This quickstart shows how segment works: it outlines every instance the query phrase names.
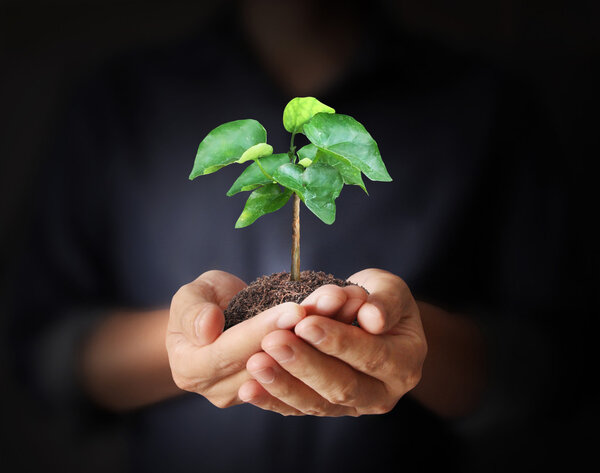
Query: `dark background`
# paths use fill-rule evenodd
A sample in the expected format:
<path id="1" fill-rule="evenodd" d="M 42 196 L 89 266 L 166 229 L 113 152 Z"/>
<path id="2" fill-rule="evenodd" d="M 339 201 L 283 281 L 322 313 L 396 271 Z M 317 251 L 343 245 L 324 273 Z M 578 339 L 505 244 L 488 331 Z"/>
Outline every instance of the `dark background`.
<path id="1" fill-rule="evenodd" d="M 91 0 L 68 1 L 15 0 L 0 2 L 0 213 L 0 290 L 4 291 L 10 273 L 4 270 L 19 247 L 32 204 L 31 187 L 54 129 L 54 121 L 69 90 L 112 56 L 146 46 L 178 40 L 197 30 L 219 2 L 179 1 L 162 2 Z M 577 182 L 577 191 L 572 197 L 578 212 L 573 222 L 586 242 L 598 241 L 590 226 L 597 218 L 594 190 L 596 179 L 588 166 L 598 159 L 598 110 L 594 95 L 599 77 L 594 71 L 600 51 L 600 2 L 563 2 L 500 0 L 421 1 L 406 0 L 387 2 L 399 27 L 442 43 L 463 53 L 480 56 L 532 84 L 564 151 L 564 178 Z M 3 465 L 18 464 L 14 471 L 34 471 L 42 467 L 49 471 L 118 471 L 119 438 L 100 432 L 94 441 L 74 449 L 60 422 L 29 401 L 14 380 L 6 340 L 5 294 L 0 291 L 0 384 L 2 391 L 0 402 L 0 460 Z M 595 427 L 598 409 L 596 404 L 581 410 L 559 428 L 568 431 Z M 577 278 L 587 279 L 595 276 L 598 261 L 597 254 L 580 254 Z M 580 455 L 594 444 L 589 435 L 589 442 L 574 446 L 574 455 Z M 571 373 L 556 373 L 568 383 Z M 594 376 L 581 371 L 577 376 Z"/>

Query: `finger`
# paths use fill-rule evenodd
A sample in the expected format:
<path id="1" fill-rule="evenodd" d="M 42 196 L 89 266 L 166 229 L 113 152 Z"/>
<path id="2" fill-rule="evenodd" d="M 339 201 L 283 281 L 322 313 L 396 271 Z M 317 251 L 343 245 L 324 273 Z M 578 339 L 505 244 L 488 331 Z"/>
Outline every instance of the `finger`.
<path id="1" fill-rule="evenodd" d="M 195 349 L 189 344 L 181 350 L 174 349 L 170 354 L 169 361 L 176 368 L 172 370 L 173 379 L 178 387 L 183 390 L 200 394 L 216 406 L 222 408 L 233 406 L 242 402 L 238 395 L 238 391 L 241 385 L 252 379 L 247 370 L 242 370 L 229 374 L 222 373 L 218 375 L 206 376 L 210 369 L 209 363 L 200 364 L 198 359 L 193 356 L 195 351 L 206 353 L 205 348 Z"/>
<path id="2" fill-rule="evenodd" d="M 386 333 L 404 318 L 418 318 L 418 309 L 407 285 L 401 278 L 389 272 L 377 269 L 368 269 L 352 275 L 349 280 L 365 288 L 369 293 L 367 300 L 359 309 L 357 317 L 360 326 L 369 333 L 376 334 Z"/>
<path id="3" fill-rule="evenodd" d="M 344 305 L 348 298 L 348 294 L 342 287 L 332 284 L 328 284 L 320 287 L 308 296 L 301 304 L 306 310 L 308 314 L 313 314 L 325 316 L 334 316 Z"/>
<path id="4" fill-rule="evenodd" d="M 357 371 L 344 362 L 315 349 L 289 331 L 277 331 L 269 334 L 263 339 L 262 348 L 269 355 L 286 371 L 292 376 L 308 386 L 332 404 L 358 408 L 369 405 L 375 399 L 385 395 L 385 386 L 379 381 L 363 373 Z M 312 317 L 326 320 L 333 324 L 345 327 L 353 327 L 324 317 L 312 316 Z M 278 397 L 288 403 L 288 397 L 283 398 L 278 395 Z M 294 392 L 283 393 L 293 397 Z M 291 406 L 298 407 L 290 401 Z"/>
<path id="5" fill-rule="evenodd" d="M 248 371 L 269 395 L 263 402 L 273 403 L 272 399 L 276 399 L 283 404 L 292 408 L 297 411 L 307 415 L 324 416 L 337 416 L 355 414 L 355 409 L 344 406 L 332 404 L 308 386 L 279 366 L 276 361 L 263 351 L 252 356 L 248 361 L 246 366 Z"/>
<path id="6" fill-rule="evenodd" d="M 355 321 L 360 307 L 367 299 L 367 294 L 365 290 L 355 285 L 351 285 L 343 287 L 331 284 L 322 286 L 309 295 L 301 304 L 307 309 L 307 314 L 329 316 L 345 323 L 351 323 Z"/>
<path id="7" fill-rule="evenodd" d="M 261 350 L 260 343 L 266 334 L 278 329 L 290 329 L 305 316 L 304 308 L 294 303 L 289 302 L 276 306 L 232 327 L 224 332 L 211 344 L 201 347 L 193 345 L 177 343 L 176 337 L 170 336 L 167 340 L 167 344 L 170 348 L 170 361 L 177 366 L 178 374 L 183 377 L 198 380 L 206 380 L 214 383 L 240 371 L 245 371 L 245 365 L 249 357 Z"/>
<path id="8" fill-rule="evenodd" d="M 273 307 L 259 314 L 230 328 L 221 334 L 211 345 L 207 346 L 208 358 L 212 372 L 216 376 L 222 373 L 228 374 L 243 369 L 249 357 L 261 350 L 261 340 L 269 333 L 275 330 L 282 329 L 289 330 L 305 317 L 306 313 L 304 308 L 297 304 L 289 302 Z M 199 354 L 199 358 L 206 364 L 206 354 Z"/>
<path id="9" fill-rule="evenodd" d="M 215 378 L 208 380 L 199 380 L 190 391 L 199 393 L 219 408 L 224 408 L 239 404 L 243 402 L 238 393 L 241 386 L 252 379 L 249 373 L 245 370 L 220 378 Z"/>
<path id="10" fill-rule="evenodd" d="M 337 313 L 334 318 L 339 321 L 345 323 L 352 323 L 357 319 L 357 315 L 360 308 L 366 301 L 368 296 L 367 292 L 361 287 L 354 285 L 350 285 L 343 288 L 347 296 L 346 302 L 343 306 Z"/>
<path id="11" fill-rule="evenodd" d="M 304 413 L 286 404 L 272 395 L 266 390 L 261 385 L 257 380 L 249 380 L 241 386 L 238 392 L 238 396 L 242 401 L 256 406 L 262 409 L 278 413 L 285 416 L 295 415 L 294 416 L 304 415 Z"/>
<path id="12" fill-rule="evenodd" d="M 168 333 L 181 334 L 191 343 L 197 346 L 203 346 L 213 342 L 223 330 L 224 319 L 222 310 L 233 296 L 245 286 L 244 282 L 233 275 L 220 271 L 210 271 L 203 274 L 194 281 L 185 285 L 177 291 L 172 300 L 168 328 Z"/>
<path id="13" fill-rule="evenodd" d="M 231 274 L 222 271 L 212 270 L 202 274 L 193 281 L 183 286 L 174 296 L 171 305 L 177 311 L 181 310 L 187 306 L 202 302 L 208 302 L 215 303 L 224 310 L 231 298 L 247 285 L 242 280 Z"/>
<path id="14" fill-rule="evenodd" d="M 204 272 L 196 281 L 205 283 L 212 289 L 214 297 L 213 302 L 216 302 L 223 311 L 226 308 L 232 298 L 240 291 L 248 285 L 245 282 L 239 278 L 227 272 L 216 270 Z"/>
<path id="15" fill-rule="evenodd" d="M 391 379 L 399 376 L 398 364 L 402 362 L 401 357 L 392 347 L 388 336 L 374 335 L 366 332 L 359 327 L 339 323 L 323 317 L 313 316 L 307 318 L 297 325 L 295 329 L 296 335 L 310 344 L 320 352 L 331 357 L 342 361 L 357 371 L 374 378 L 384 383 L 389 383 Z"/>
<path id="16" fill-rule="evenodd" d="M 180 319 L 181 331 L 185 335 L 189 342 L 199 347 L 211 344 L 222 333 L 225 323 L 223 312 L 217 304 L 206 302 L 202 302 L 187 307 Z"/>

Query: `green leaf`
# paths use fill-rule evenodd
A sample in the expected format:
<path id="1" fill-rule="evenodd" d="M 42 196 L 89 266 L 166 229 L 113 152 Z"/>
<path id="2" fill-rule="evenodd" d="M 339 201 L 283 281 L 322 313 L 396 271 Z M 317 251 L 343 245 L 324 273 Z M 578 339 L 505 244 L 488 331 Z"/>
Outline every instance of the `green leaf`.
<path id="1" fill-rule="evenodd" d="M 311 161 L 315 161 L 316 159 L 317 154 L 320 150 L 313 144 L 311 143 L 304 146 L 297 151 L 297 155 L 298 155 L 300 159 L 310 159 Z"/>
<path id="2" fill-rule="evenodd" d="M 298 97 L 291 100 L 285 107 L 283 115 L 283 122 L 285 129 L 289 132 L 294 134 L 303 132 L 303 127 L 305 123 L 309 121 L 312 117 L 318 113 L 326 113 L 331 114 L 336 113 L 334 109 L 322 103 L 314 97 Z"/>
<path id="3" fill-rule="evenodd" d="M 203 139 L 198 148 L 193 168 L 191 173 L 188 179 L 192 180 L 199 176 L 209 174 L 218 170 L 225 166 L 234 162 L 241 158 L 244 153 L 250 148 L 260 143 L 266 143 L 266 130 L 258 121 L 250 119 L 245 119 L 226 123 L 219 126 L 213 130 Z"/>
<path id="4" fill-rule="evenodd" d="M 319 113 L 304 125 L 304 133 L 311 142 L 320 149 L 341 157 L 345 159 L 365 174 L 370 180 L 388 182 L 392 180 L 383 162 L 376 142 L 361 124 L 352 117 L 341 114 L 335 114 Z"/>
<path id="5" fill-rule="evenodd" d="M 343 157 L 318 148 L 314 144 L 310 143 L 297 151 L 298 156 L 303 160 L 305 159 L 312 160 L 312 162 L 321 162 L 333 166 L 341 175 L 345 184 L 352 185 L 356 185 L 360 187 L 368 194 L 364 183 L 362 177 L 360 169 L 352 165 L 347 159 Z"/>
<path id="6" fill-rule="evenodd" d="M 319 218 L 326 224 L 331 224 L 335 221 L 336 211 L 335 200 L 339 196 L 344 183 L 341 175 L 334 167 L 324 163 L 314 163 L 305 170 L 302 176 L 302 180 L 304 188 L 304 201 L 307 207 Z"/>
<path id="7" fill-rule="evenodd" d="M 278 210 L 286 204 L 292 194 L 292 190 L 286 189 L 282 190 L 278 184 L 268 184 L 253 191 L 250 195 L 240 216 L 235 225 L 235 228 L 242 228 L 252 224 L 255 220 L 264 215 Z"/>
<path id="8" fill-rule="evenodd" d="M 311 159 L 307 158 L 303 158 L 298 161 L 298 164 L 304 167 L 305 168 L 311 165 L 313 161 Z"/>
<path id="9" fill-rule="evenodd" d="M 260 143 L 251 147 L 244 152 L 240 158 L 235 162 L 241 164 L 251 160 L 256 160 L 256 159 L 272 155 L 273 151 L 273 147 L 271 145 L 264 143 Z"/>
<path id="10" fill-rule="evenodd" d="M 273 176 L 278 183 L 297 194 L 300 198 L 313 213 L 325 223 L 330 224 L 335 220 L 335 216 L 336 210 L 334 201 L 339 195 L 344 184 L 341 175 L 334 167 L 324 163 L 315 163 L 305 169 L 301 165 L 297 164 L 288 163 L 278 167 Z"/>
<path id="11" fill-rule="evenodd" d="M 273 176 L 276 181 L 283 186 L 293 191 L 304 201 L 304 190 L 303 178 L 304 168 L 297 164 L 288 163 L 280 166 L 275 172 Z"/>
<path id="12" fill-rule="evenodd" d="M 274 182 L 264 174 L 256 162 L 254 162 L 245 169 L 227 192 L 227 196 L 231 196 L 243 191 L 251 191 L 262 185 Z M 273 176 L 277 168 L 283 164 L 289 163 L 289 157 L 287 153 L 278 153 L 260 159 L 260 163 L 268 175 Z"/>

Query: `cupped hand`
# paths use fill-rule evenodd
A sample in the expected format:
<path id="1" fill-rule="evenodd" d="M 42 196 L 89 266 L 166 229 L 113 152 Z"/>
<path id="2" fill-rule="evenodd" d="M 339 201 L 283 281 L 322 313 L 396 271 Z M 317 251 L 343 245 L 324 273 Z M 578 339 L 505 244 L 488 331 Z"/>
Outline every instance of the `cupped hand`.
<path id="1" fill-rule="evenodd" d="M 201 394 L 218 407 L 226 407 L 241 403 L 238 393 L 241 385 L 251 378 L 246 369 L 246 363 L 250 357 L 261 350 L 261 342 L 266 335 L 276 330 L 289 330 L 306 316 L 305 308 L 293 303 L 285 303 L 272 308 L 223 332 L 224 322 L 223 311 L 233 296 L 246 286 L 242 280 L 228 273 L 220 271 L 210 271 L 201 275 L 194 281 L 180 288 L 172 300 L 166 338 L 166 344 L 173 380 L 180 389 Z"/>
<path id="2" fill-rule="evenodd" d="M 254 378 L 243 383 L 238 393 L 240 400 L 286 415 L 304 415 L 331 416 L 377 414 L 389 412 L 401 397 L 418 384 L 427 351 L 427 345 L 417 305 L 408 287 L 402 279 L 386 271 L 367 268 L 348 279 L 368 290 L 369 296 L 358 287 L 340 288 L 325 286 L 316 291 L 302 304 L 308 315 L 296 324 L 294 330 L 275 330 L 266 334 L 260 344 L 262 351 L 251 356 L 246 365 L 248 373 Z M 324 301 L 329 301 L 329 311 L 323 311 L 319 305 L 325 306 Z M 356 318 L 360 326 L 349 324 Z"/>

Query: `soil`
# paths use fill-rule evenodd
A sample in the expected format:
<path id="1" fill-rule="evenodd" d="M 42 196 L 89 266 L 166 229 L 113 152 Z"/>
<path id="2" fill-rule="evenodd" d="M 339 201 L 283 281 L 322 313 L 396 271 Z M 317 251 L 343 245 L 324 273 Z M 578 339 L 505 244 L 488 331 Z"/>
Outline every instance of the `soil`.
<path id="1" fill-rule="evenodd" d="M 290 272 L 275 273 L 267 276 L 262 276 L 258 278 L 232 298 L 225 312 L 225 330 L 269 308 L 284 302 L 292 302 L 299 303 L 320 286 L 328 284 L 333 284 L 343 287 L 353 283 L 337 278 L 330 274 L 314 271 L 301 271 L 300 276 L 300 281 L 290 281 Z"/>

